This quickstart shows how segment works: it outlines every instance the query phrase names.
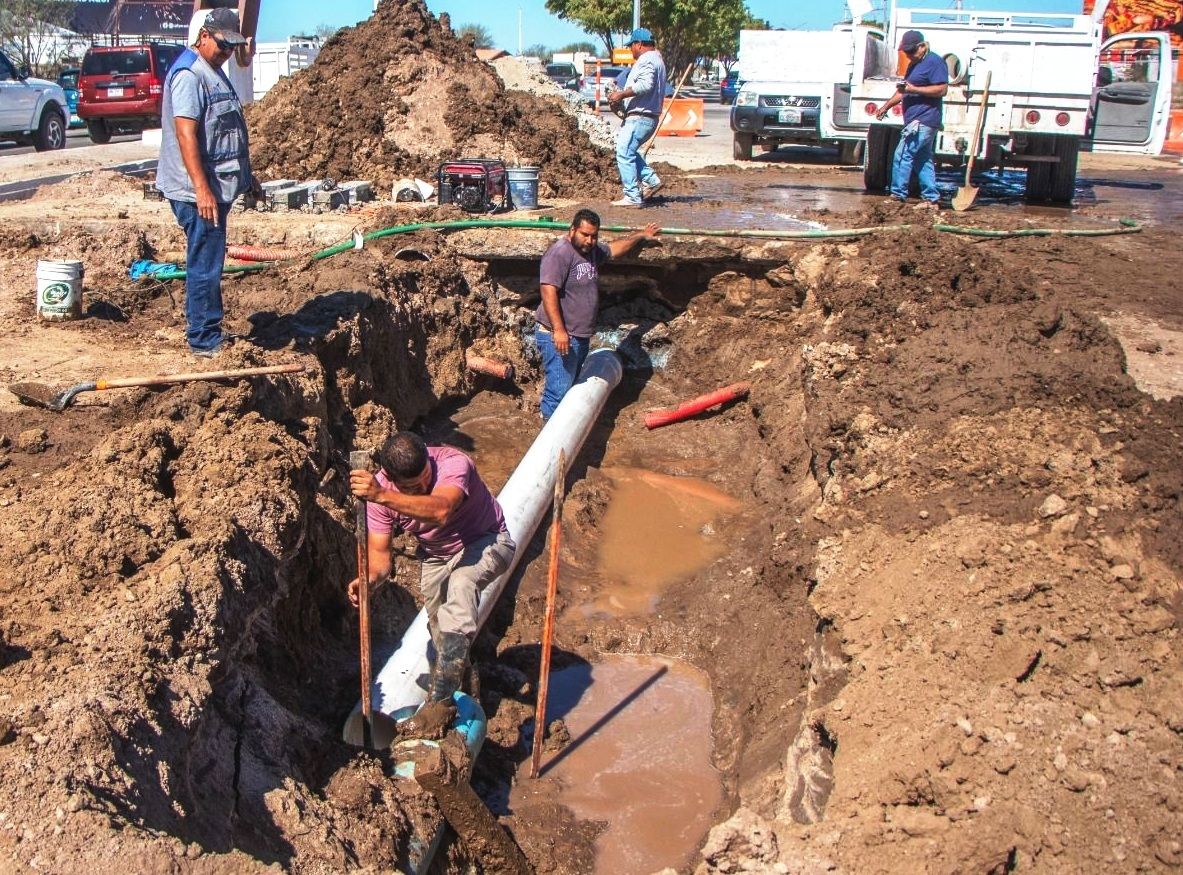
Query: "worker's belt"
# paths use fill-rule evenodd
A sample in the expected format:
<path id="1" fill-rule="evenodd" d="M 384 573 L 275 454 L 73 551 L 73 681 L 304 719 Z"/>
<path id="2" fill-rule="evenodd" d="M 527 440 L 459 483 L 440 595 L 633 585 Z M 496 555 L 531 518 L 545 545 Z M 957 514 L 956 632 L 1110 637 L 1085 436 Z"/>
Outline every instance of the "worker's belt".
<path id="1" fill-rule="evenodd" d="M 631 111 L 626 113 L 626 117 L 631 117 L 636 116 L 654 119 L 658 119 L 658 114 L 645 111 Z"/>

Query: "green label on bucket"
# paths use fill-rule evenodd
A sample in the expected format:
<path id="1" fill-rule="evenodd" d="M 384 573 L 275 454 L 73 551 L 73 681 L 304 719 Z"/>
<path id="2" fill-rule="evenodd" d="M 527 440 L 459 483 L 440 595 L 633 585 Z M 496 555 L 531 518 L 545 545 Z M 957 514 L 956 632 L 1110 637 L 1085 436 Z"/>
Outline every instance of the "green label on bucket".
<path id="1" fill-rule="evenodd" d="M 70 283 L 57 282 L 59 283 L 52 283 L 44 287 L 41 294 L 42 304 L 52 307 L 56 307 L 60 305 L 70 297 L 72 291 Z"/>

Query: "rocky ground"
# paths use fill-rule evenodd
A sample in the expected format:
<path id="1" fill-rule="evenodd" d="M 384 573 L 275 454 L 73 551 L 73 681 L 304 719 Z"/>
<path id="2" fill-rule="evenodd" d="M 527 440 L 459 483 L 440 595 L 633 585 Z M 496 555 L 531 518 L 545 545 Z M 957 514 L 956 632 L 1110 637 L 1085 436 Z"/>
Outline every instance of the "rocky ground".
<path id="1" fill-rule="evenodd" d="M 606 272 L 606 326 L 659 325 L 670 357 L 664 369 L 631 371 L 586 444 L 564 517 L 561 664 L 611 653 L 661 654 L 689 660 L 711 677 L 715 757 L 728 797 L 689 872 L 1162 871 L 1179 866 L 1183 710 L 1179 436 L 1182 419 L 1178 169 L 1158 162 L 1127 176 L 1092 174 L 1095 191 L 1120 182 L 1152 220 L 1139 234 L 986 239 L 948 234 L 860 199 L 805 211 L 833 228 L 909 223 L 909 230 L 845 240 L 773 242 L 674 235 Z M 341 723 L 356 699 L 355 615 L 342 595 L 353 561 L 351 509 L 344 484 L 348 451 L 411 425 L 440 440 L 477 415 L 500 423 L 507 458 L 534 438 L 540 375 L 526 333 L 543 232 L 418 233 L 318 262 L 301 261 L 226 282 L 227 326 L 243 336 L 218 367 L 300 362 L 304 373 L 237 383 L 86 393 L 61 414 L 0 400 L 0 869 L 63 872 L 110 868 L 178 872 L 390 870 L 414 831 L 440 825 L 433 802 L 389 777 L 389 760 L 340 743 Z M 139 199 L 139 182 L 100 175 L 62 185 L 7 211 L 0 242 L 0 378 L 65 384 L 96 376 L 195 370 L 183 349 L 180 286 L 126 281 L 127 263 L 179 247 L 167 215 Z M 667 590 L 656 612 L 608 620 L 571 611 L 606 586 L 591 561 L 613 484 L 602 470 L 615 464 L 705 478 L 746 505 L 718 561 Z M 530 737 L 545 579 L 536 538 L 523 571 L 476 647 L 490 732 L 473 783 L 540 872 L 589 873 L 598 825 L 545 798 L 511 812 L 502 804 Z M 780 192 L 802 199 L 855 187 L 844 170 L 763 166 L 754 172 L 702 171 L 644 214 L 665 226 L 732 227 L 741 208 L 760 227 L 782 227 Z M 420 214 L 383 207 L 341 216 L 231 216 L 234 240 L 313 247 Z M 37 326 L 28 283 L 39 257 L 84 257 L 88 319 Z M 983 228 L 1111 228 L 1126 209 L 1100 199 L 1073 212 L 1027 213 L 1002 199 L 946 221 Z M 740 379 L 753 383 L 749 400 L 681 425 L 648 433 L 640 413 Z M 374 604 L 379 641 L 395 641 L 415 609 L 412 562 Z M 505 388 L 464 368 L 467 349 L 513 362 L 518 385 Z M 438 869 L 483 870 L 464 843 L 446 843 Z M 457 63 L 438 24 L 412 22 L 447 63 Z M 385 4 L 377 21 L 404 23 L 417 4 Z M 366 33 L 364 24 L 335 43 L 345 53 Z M 589 202 L 612 219 L 606 189 Z"/>

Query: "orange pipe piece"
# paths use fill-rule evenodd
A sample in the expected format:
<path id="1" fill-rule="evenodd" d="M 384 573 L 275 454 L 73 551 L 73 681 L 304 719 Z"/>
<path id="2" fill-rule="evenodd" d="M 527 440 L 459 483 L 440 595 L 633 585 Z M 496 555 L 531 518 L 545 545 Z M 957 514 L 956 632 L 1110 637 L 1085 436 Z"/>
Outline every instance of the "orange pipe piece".
<path id="1" fill-rule="evenodd" d="M 226 250 L 227 257 L 237 260 L 255 262 L 288 260 L 301 257 L 301 253 L 296 250 L 277 248 L 267 248 L 242 245 L 229 245 Z"/>
<path id="2" fill-rule="evenodd" d="M 656 410 L 648 411 L 644 416 L 645 428 L 652 429 L 682 421 L 716 406 L 745 397 L 749 394 L 751 387 L 750 382 L 739 382 L 687 401 L 672 409 Z"/>
<path id="3" fill-rule="evenodd" d="M 479 356 L 470 352 L 466 356 L 466 365 L 468 369 L 500 379 L 513 381 L 514 376 L 514 369 L 512 364 L 500 362 L 495 360 Z"/>

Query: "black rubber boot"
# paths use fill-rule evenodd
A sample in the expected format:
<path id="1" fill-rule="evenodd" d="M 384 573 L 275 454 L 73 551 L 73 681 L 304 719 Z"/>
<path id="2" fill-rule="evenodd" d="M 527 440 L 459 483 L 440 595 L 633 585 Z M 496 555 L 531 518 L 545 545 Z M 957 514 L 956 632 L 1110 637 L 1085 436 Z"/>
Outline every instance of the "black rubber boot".
<path id="1" fill-rule="evenodd" d="M 462 686 L 468 666 L 469 639 L 463 633 L 441 632 L 439 636 L 439 652 L 429 681 L 428 698 L 432 701 L 448 700 Z"/>

